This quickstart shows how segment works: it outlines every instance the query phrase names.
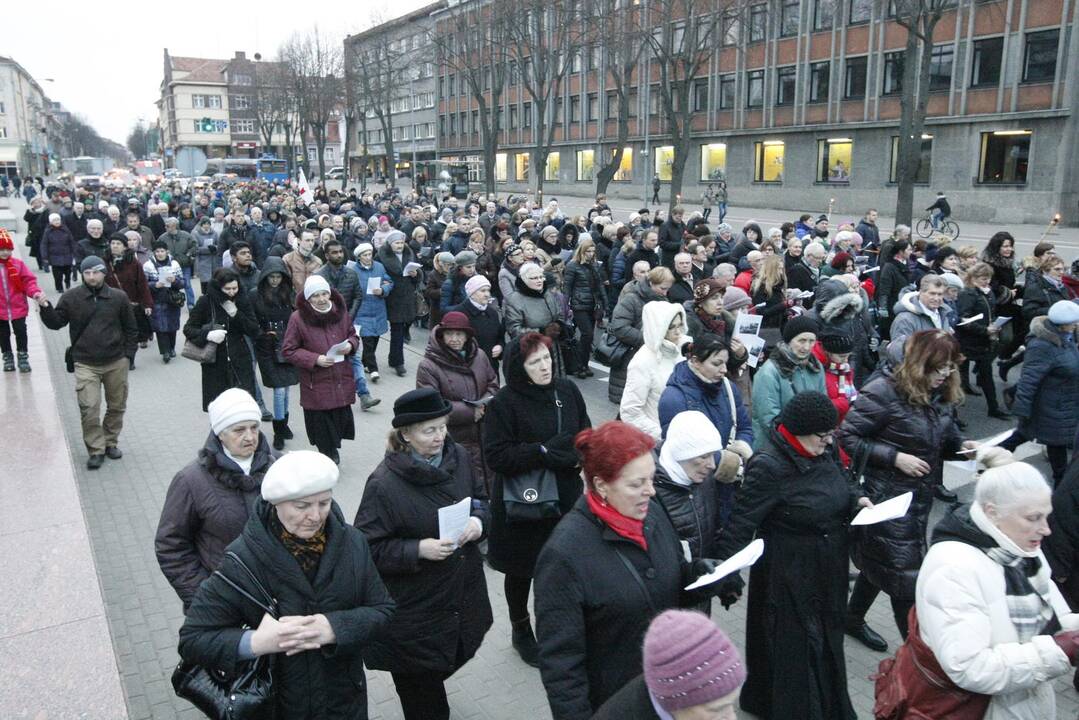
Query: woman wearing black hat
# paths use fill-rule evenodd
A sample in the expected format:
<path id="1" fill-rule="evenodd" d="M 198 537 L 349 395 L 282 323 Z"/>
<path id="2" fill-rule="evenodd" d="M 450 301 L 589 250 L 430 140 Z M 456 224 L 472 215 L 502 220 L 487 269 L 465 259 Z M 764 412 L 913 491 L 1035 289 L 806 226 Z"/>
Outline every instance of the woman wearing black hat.
<path id="1" fill-rule="evenodd" d="M 513 645 L 525 662 L 538 667 L 538 653 L 528 611 L 528 597 L 538 555 L 562 515 L 570 511 L 583 489 L 579 471 L 579 460 L 573 441 L 578 431 L 591 426 L 585 402 L 575 382 L 554 376 L 551 357 L 552 339 L 538 333 L 527 333 L 508 342 L 505 365 L 506 384 L 488 405 L 483 430 L 484 457 L 494 473 L 491 491 L 491 521 L 488 560 L 492 568 L 505 574 L 505 592 L 513 633 Z M 521 488 L 521 480 L 531 473 L 548 470 L 555 476 L 557 487 L 557 507 L 550 518 L 517 521 L 506 518 L 506 488 Z"/>
<path id="2" fill-rule="evenodd" d="M 787 322 L 782 329 L 782 341 L 777 344 L 767 360 L 754 376 L 752 394 L 752 419 L 755 442 L 762 439 L 791 398 L 799 392 L 814 391 L 827 394 L 822 365 L 812 353 L 820 329 L 818 323 L 807 315 L 801 315 Z"/>
<path id="3" fill-rule="evenodd" d="M 747 466 L 745 480 L 737 492 L 732 519 L 720 543 L 719 558 L 728 558 L 757 536 L 765 540 L 764 554 L 751 569 L 746 625 L 747 678 L 739 700 L 743 710 L 763 718 L 811 718 L 817 720 L 853 720 L 856 716 L 848 694 L 843 642 L 848 576 L 848 524 L 860 508 L 873 505 L 850 481 L 840 464 L 833 441 L 838 413 L 826 395 L 818 392 L 799 392 L 786 404 L 776 423 L 768 428 Z M 726 608 L 741 595 L 743 582 L 737 574 L 721 582 L 719 596 Z"/>
<path id="4" fill-rule="evenodd" d="M 183 273 L 177 261 L 173 259 L 169 253 L 167 244 L 162 240 L 156 240 L 152 245 L 152 254 L 142 267 L 153 299 L 153 309 L 150 322 L 157 339 L 158 349 L 164 363 L 168 363 L 175 355 L 176 335 L 180 328 L 180 311 L 187 298 L 184 294 L 185 283 Z"/>
<path id="5" fill-rule="evenodd" d="M 363 654 L 367 667 L 391 672 L 406 720 L 446 720 L 450 713 L 443 682 L 474 656 L 493 621 L 478 543 L 489 526 L 487 494 L 481 479 L 473 474 L 469 452 L 447 435 L 447 422 L 455 407 L 432 388 L 420 388 L 402 395 L 396 402 L 385 458 L 369 477 L 354 524 L 366 536 L 377 568 L 398 608 L 387 630 L 364 648 Z M 439 509 L 470 499 L 467 521 L 462 532 L 454 538 L 441 537 Z"/>

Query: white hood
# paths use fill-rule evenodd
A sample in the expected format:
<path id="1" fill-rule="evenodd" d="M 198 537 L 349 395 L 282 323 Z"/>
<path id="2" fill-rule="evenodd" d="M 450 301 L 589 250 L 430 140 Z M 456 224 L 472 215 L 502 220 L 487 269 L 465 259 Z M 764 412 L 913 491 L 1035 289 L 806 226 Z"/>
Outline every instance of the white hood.
<path id="1" fill-rule="evenodd" d="M 675 350 L 679 349 L 664 339 L 670 324 L 676 316 L 680 316 L 684 326 L 686 322 L 685 310 L 682 305 L 665 301 L 651 301 L 644 305 L 642 313 L 642 332 L 645 346 L 659 355 L 665 343 Z"/>

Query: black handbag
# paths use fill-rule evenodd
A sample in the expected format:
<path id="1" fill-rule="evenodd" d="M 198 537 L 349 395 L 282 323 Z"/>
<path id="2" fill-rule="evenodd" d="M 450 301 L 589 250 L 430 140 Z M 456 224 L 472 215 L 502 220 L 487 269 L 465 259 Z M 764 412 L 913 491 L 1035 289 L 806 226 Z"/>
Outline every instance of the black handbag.
<path id="1" fill-rule="evenodd" d="M 507 523 L 529 522 L 560 517 L 562 513 L 559 498 L 556 473 L 547 468 L 537 468 L 515 476 L 505 478 L 503 482 L 503 503 Z M 555 392 L 556 422 L 556 435 L 560 435 L 562 431 L 561 401 Z"/>
<path id="2" fill-rule="evenodd" d="M 190 702 L 212 720 L 272 720 L 275 716 L 276 700 L 273 687 L 273 656 L 259 656 L 244 664 L 239 673 L 232 675 L 218 669 L 209 668 L 181 660 L 172 675 L 171 681 L 176 695 Z M 254 604 L 276 619 L 278 614 L 276 601 L 235 553 L 229 551 L 225 556 L 232 558 L 246 574 L 265 600 L 258 600 L 218 570 L 213 573 Z"/>
<path id="3" fill-rule="evenodd" d="M 594 358 L 600 363 L 613 369 L 621 367 L 628 362 L 632 354 L 632 348 L 615 337 L 608 328 L 604 332 L 597 346 L 593 351 Z"/>

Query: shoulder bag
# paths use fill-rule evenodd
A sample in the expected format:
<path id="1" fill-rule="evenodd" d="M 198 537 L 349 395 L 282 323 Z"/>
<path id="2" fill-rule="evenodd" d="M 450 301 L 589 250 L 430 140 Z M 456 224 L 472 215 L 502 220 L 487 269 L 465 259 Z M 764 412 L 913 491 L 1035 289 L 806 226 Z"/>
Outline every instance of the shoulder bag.
<path id="1" fill-rule="evenodd" d="M 213 364 L 216 360 L 218 344 L 208 340 L 202 347 L 193 342 L 190 338 L 186 338 L 180 353 L 182 357 L 204 364 Z M 212 320 L 216 321 L 216 311 L 214 307 L 213 300 L 210 299 L 211 306 Z M 225 327 L 212 322 L 212 329 L 225 329 Z"/>
<path id="2" fill-rule="evenodd" d="M 604 331 L 598 344 L 593 351 L 594 358 L 600 363 L 614 369 L 623 367 L 628 361 L 632 354 L 632 348 L 621 341 L 611 332 L 609 326 Z"/>
<path id="3" fill-rule="evenodd" d="M 262 720 L 274 718 L 276 701 L 273 689 L 273 656 L 260 656 L 241 665 L 239 672 L 235 675 L 181 660 L 172 675 L 171 681 L 176 695 L 187 700 L 212 720 Z M 276 619 L 278 615 L 277 603 L 251 571 L 235 553 L 229 551 L 226 556 L 232 559 L 244 572 L 262 597 L 257 599 L 218 570 L 213 573 L 249 601 Z M 252 629 L 245 625 L 243 629 Z"/>
<path id="4" fill-rule="evenodd" d="M 540 467 L 521 474 L 505 478 L 503 482 L 503 503 L 507 522 L 511 523 L 536 521 L 561 517 L 561 511 L 556 474 L 548 468 Z M 556 392 L 554 396 L 556 411 L 556 435 L 562 434 L 562 403 Z"/>
<path id="5" fill-rule="evenodd" d="M 87 319 L 86 323 L 75 335 L 72 339 L 71 345 L 66 348 L 64 355 L 65 367 L 68 373 L 75 373 L 75 364 L 73 356 L 73 348 L 77 343 L 85 331 L 89 326 L 98 309 L 99 301 L 95 299 L 93 309 Z"/>

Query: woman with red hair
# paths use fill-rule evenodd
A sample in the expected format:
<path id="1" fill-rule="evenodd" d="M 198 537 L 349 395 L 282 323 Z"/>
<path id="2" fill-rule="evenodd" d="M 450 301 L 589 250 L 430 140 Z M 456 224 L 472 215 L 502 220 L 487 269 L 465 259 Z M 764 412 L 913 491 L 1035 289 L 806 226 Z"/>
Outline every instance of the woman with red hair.
<path id="1" fill-rule="evenodd" d="M 653 502 L 655 463 L 652 452 L 655 443 L 649 435 L 624 423 L 613 421 L 579 433 L 575 441 L 587 489 L 568 514 L 562 519 L 541 552 L 536 565 L 536 615 L 541 674 L 553 717 L 563 720 L 587 720 L 606 700 L 642 672 L 642 640 L 653 616 L 670 608 L 692 607 L 707 594 L 685 592 L 683 588 L 701 574 L 712 570 L 715 562 L 706 560 L 690 561 L 684 553 L 676 531 L 661 507 Z"/>

